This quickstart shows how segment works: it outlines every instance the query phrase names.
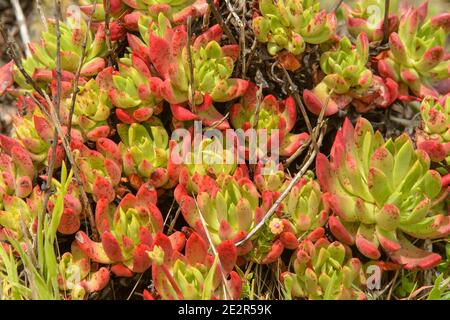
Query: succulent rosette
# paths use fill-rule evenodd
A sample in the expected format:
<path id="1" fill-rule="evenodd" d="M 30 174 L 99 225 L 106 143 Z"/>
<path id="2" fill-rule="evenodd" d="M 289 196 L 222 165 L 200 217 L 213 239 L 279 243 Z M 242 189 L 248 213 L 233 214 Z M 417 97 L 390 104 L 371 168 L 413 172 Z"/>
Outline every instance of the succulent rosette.
<path id="1" fill-rule="evenodd" d="M 103 138 L 98 140 L 96 144 L 99 151 L 90 149 L 83 145 L 81 149 L 76 149 L 74 152 L 75 161 L 79 168 L 81 181 L 84 189 L 87 193 L 93 194 L 95 200 L 105 197 L 109 199 L 112 203 L 115 197 L 115 189 L 118 185 L 120 181 L 122 172 L 120 151 L 114 142 L 106 138 Z"/>
<path id="2" fill-rule="evenodd" d="M 116 115 L 124 123 L 142 122 L 147 120 L 153 115 L 159 114 L 162 110 L 162 103 L 157 80 L 152 75 L 149 68 L 143 60 L 136 55 L 133 54 L 120 59 L 119 72 L 113 75 L 113 87 L 109 93 L 109 97 L 116 108 L 117 106 Z"/>
<path id="3" fill-rule="evenodd" d="M 149 121 L 139 124 L 136 123 L 131 125 L 123 124 L 118 124 L 117 130 L 122 142 L 118 145 L 122 156 L 122 160 L 124 172 L 134 187 L 148 181 L 153 185 L 158 188 L 165 186 L 169 181 L 169 177 L 167 171 L 169 152 L 169 137 L 160 120 L 152 117 Z"/>
<path id="4" fill-rule="evenodd" d="M 299 245 L 298 249 L 292 258 L 294 272 L 286 272 L 281 275 L 286 299 L 299 298 L 305 298 L 309 300 L 365 300 L 365 295 L 361 289 L 364 283 L 364 278 L 362 274 L 362 265 L 359 259 L 351 257 L 351 253 L 346 248 L 343 244 L 337 241 L 331 243 L 325 238 L 310 240 L 305 240 Z"/>
<path id="5" fill-rule="evenodd" d="M 421 128 L 418 128 L 416 132 L 416 137 L 418 148 L 425 151 L 430 157 L 432 161 L 439 162 L 446 160 L 446 162 L 450 163 L 450 96 L 445 96 L 438 99 L 431 97 L 426 97 L 422 102 L 420 112 L 423 120 Z"/>
<path id="6" fill-rule="evenodd" d="M 57 230 L 60 234 L 69 235 L 76 233 L 80 228 L 82 219 L 85 218 L 83 207 L 80 200 L 80 189 L 76 182 L 71 182 L 64 197 L 63 209 Z M 44 204 L 44 193 L 39 186 L 35 186 L 32 193 L 26 200 L 26 202 L 32 212 L 40 213 Z M 49 213 L 53 213 L 55 203 L 58 195 L 52 194 L 47 203 L 47 210 Z M 55 179 L 54 178 L 52 184 L 57 187 L 61 186 L 60 182 Z"/>
<path id="7" fill-rule="evenodd" d="M 329 161 L 324 154 L 319 154 L 316 161 L 317 173 L 321 186 L 325 193 L 323 197 L 334 214 L 329 219 L 330 230 L 337 239 L 346 245 L 355 245 L 362 254 L 369 258 L 376 260 L 381 257 L 380 245 L 393 261 L 407 269 L 419 268 L 428 269 L 438 264 L 441 258 L 438 254 L 425 251 L 413 245 L 407 236 L 417 239 L 438 239 L 450 235 L 450 218 L 444 206 L 448 190 L 442 187 L 441 177 L 438 172 L 430 169 L 430 158 L 424 151 L 415 149 L 409 137 L 405 134 L 394 140 L 385 141 L 379 132 L 375 133 L 370 123 L 361 117 L 354 128 L 348 119 L 336 137 Z"/>
<path id="8" fill-rule="evenodd" d="M 325 226 L 329 213 L 329 206 L 322 200 L 323 196 L 319 182 L 315 180 L 312 172 L 309 177 L 305 177 L 300 180 L 298 184 L 293 187 L 289 193 L 283 204 L 284 206 L 282 212 L 286 214 L 291 224 L 295 234 L 299 237 L 304 234 Z"/>
<path id="9" fill-rule="evenodd" d="M 33 181 L 37 173 L 29 153 L 19 144 L 14 139 L 4 136 L 0 136 L 0 145 L 3 151 L 0 155 L 0 196 L 9 195 L 16 196 L 20 198 L 25 198 L 32 192 L 33 186 Z"/>
<path id="10" fill-rule="evenodd" d="M 298 248 L 298 240 L 306 236 L 315 238 L 324 236 L 324 227 L 327 221 L 329 213 L 329 209 L 322 199 L 322 194 L 319 183 L 314 178 L 314 174 L 310 172 L 295 185 L 294 185 L 285 199 L 280 205 L 273 218 L 269 220 L 258 235 L 258 238 L 254 240 L 255 244 L 255 248 L 250 255 L 254 261 L 265 264 L 274 262 L 279 258 L 285 249 L 292 250 Z M 276 200 L 289 184 L 289 180 L 283 170 L 283 166 L 279 163 L 278 170 L 272 170 L 267 163 L 265 168 L 261 163 L 256 167 L 254 177 L 255 183 L 260 191 L 267 195 L 267 192 L 272 192 L 273 199 Z"/>
<path id="11" fill-rule="evenodd" d="M 189 139 L 184 139 L 181 142 L 171 141 L 172 146 L 170 154 L 170 163 L 168 167 L 168 172 L 171 179 L 180 182 L 175 190 L 184 190 L 181 192 L 193 193 L 197 194 L 201 186 L 203 177 L 207 176 L 216 178 L 222 174 L 240 176 L 248 174 L 245 166 L 238 166 L 239 160 L 234 144 L 228 145 L 226 140 L 222 141 L 210 138 L 204 138 L 197 144 L 194 139 L 192 145 Z"/>
<path id="12" fill-rule="evenodd" d="M 34 164 L 38 165 L 46 163 L 48 158 L 51 141 L 54 138 L 52 125 L 47 120 L 37 108 L 35 111 L 24 116 L 16 116 L 13 118 L 14 128 L 15 129 L 12 137 L 16 139 L 28 152 Z"/>
<path id="13" fill-rule="evenodd" d="M 11 196 L 3 193 L 2 197 L 0 215 L 0 240 L 6 240 L 10 237 L 18 241 L 22 240 L 24 236 L 24 232 L 32 232 L 36 231 L 32 227 L 35 221 L 35 212 L 33 212 L 24 200 L 16 196 Z"/>
<path id="14" fill-rule="evenodd" d="M 255 225 L 260 222 L 266 212 L 270 207 L 274 200 L 271 192 L 260 194 L 248 175 L 244 176 L 220 174 L 215 180 L 208 176 L 203 176 L 199 185 L 199 189 L 198 194 L 195 199 L 182 187 L 177 188 L 175 195 L 177 201 L 181 207 L 181 211 L 187 223 L 193 228 L 202 236 L 207 239 L 206 232 L 208 232 L 213 242 L 216 246 L 227 240 L 235 242 L 242 240 Z M 238 249 L 239 255 L 245 255 L 251 250 L 252 246 L 251 241 Z M 204 228 L 202 220 L 206 223 Z"/>
<path id="15" fill-rule="evenodd" d="M 450 13 L 443 13 L 431 18 L 427 18 L 427 2 L 416 9 L 412 8 L 408 8 L 401 18 L 398 33 L 395 32 L 391 34 L 389 39 L 390 49 L 388 56 L 384 59 L 380 60 L 378 64 L 378 70 L 383 77 L 388 77 L 402 84 L 402 96 L 409 96 L 408 89 L 416 96 L 422 98 L 429 95 L 437 97 L 438 93 L 433 86 L 436 82 L 448 79 L 450 74 L 450 65 L 449 56 L 446 50 L 446 41 L 450 28 Z"/>
<path id="16" fill-rule="evenodd" d="M 80 87 L 80 91 L 77 95 L 74 107 L 74 111 L 72 120 L 75 127 L 78 128 L 87 139 L 93 141 L 97 141 L 98 139 L 107 137 L 110 135 L 111 131 L 108 121 L 111 113 L 112 105 L 108 98 L 108 94 L 112 84 L 113 69 L 111 67 L 105 69 L 98 74 L 95 80 L 91 79 L 87 83 Z M 66 100 L 66 107 L 72 104 L 72 96 Z"/>
<path id="17" fill-rule="evenodd" d="M 68 298 L 72 300 L 83 300 L 89 294 L 103 290 L 109 282 L 110 277 L 108 269 L 102 267 L 96 271 L 91 270 L 91 264 L 89 259 L 79 247 L 76 243 L 73 243 L 70 252 L 66 252 L 62 255 L 58 265 L 58 269 L 59 273 L 58 278 L 58 285 L 61 290 L 69 293 Z"/>
<path id="18" fill-rule="evenodd" d="M 355 2 L 351 5 L 344 3 L 340 4 L 343 7 L 346 18 L 348 29 L 351 35 L 356 38 L 359 34 L 364 33 L 366 34 L 370 42 L 379 42 L 383 40 L 384 32 L 385 2 L 382 0 L 364 0 Z M 390 14 L 388 20 L 388 32 L 389 34 L 397 30 L 399 22 L 399 17 L 395 14 Z M 390 12 L 394 12 L 393 8 L 392 4 Z"/>
<path id="19" fill-rule="evenodd" d="M 315 0 L 258 0 L 261 15 L 256 14 L 253 19 L 253 28 L 257 40 L 263 43 L 267 43 L 268 52 L 272 55 L 275 55 L 281 51 L 285 50 L 294 55 L 300 55 L 306 50 L 306 44 L 321 44 L 331 39 L 336 29 L 337 21 L 334 13 L 328 13 L 324 10 L 321 10 L 319 1 Z"/>
<path id="20" fill-rule="evenodd" d="M 251 84 L 243 98 L 243 102 L 232 106 L 230 113 L 231 124 L 236 129 L 241 129 L 245 131 L 251 129 L 255 129 L 259 133 L 266 132 L 267 150 L 270 150 L 273 144 L 279 145 L 279 155 L 287 157 L 292 155 L 310 136 L 306 133 L 295 134 L 291 132 L 293 130 L 297 120 L 297 112 L 295 102 L 293 98 L 289 97 L 285 100 L 279 101 L 272 94 L 264 97 L 258 107 L 257 94 L 257 85 Z M 248 147 L 249 141 L 246 141 L 245 152 L 246 158 L 250 157 Z"/>
<path id="21" fill-rule="evenodd" d="M 157 199 L 157 194 L 155 189 L 151 185 L 143 184 L 136 195 L 128 194 L 123 198 L 117 208 L 110 204 L 107 198 L 101 198 L 97 203 L 95 218 L 97 227 L 101 235 L 101 242 L 93 242 L 84 231 L 79 231 L 76 235 L 76 242 L 84 253 L 92 260 L 99 263 L 112 265 L 112 272 L 118 276 L 129 277 L 136 273 L 141 273 L 146 271 L 150 266 L 150 260 L 146 252 L 150 250 L 153 244 L 153 237 L 163 229 L 163 221 L 161 213 L 156 205 Z"/>
<path id="22" fill-rule="evenodd" d="M 304 97 L 305 103 L 309 110 L 317 115 L 321 113 L 322 108 L 326 106 L 325 115 L 330 116 L 352 103 L 361 112 L 366 112 L 377 108 L 385 108 L 391 104 L 396 100 L 398 93 L 398 85 L 391 79 L 384 80 L 374 74 L 367 66 L 369 55 L 369 44 L 367 36 L 362 32 L 358 37 L 355 48 L 347 37 L 343 37 L 340 41 L 338 47 L 333 50 L 325 52 L 321 57 L 320 62 L 321 69 L 326 74 L 322 81 L 312 90 L 304 90 Z"/>
<path id="23" fill-rule="evenodd" d="M 239 275 L 233 270 L 237 259 L 237 249 L 231 242 L 225 242 L 217 248 L 218 258 L 214 258 L 208 251 L 208 245 L 198 234 L 192 233 L 186 241 L 184 235 L 178 232 L 168 237 L 160 232 L 155 238 L 153 250 L 149 254 L 152 261 L 152 274 L 155 290 L 153 294 L 147 291 L 144 292 L 144 298 L 148 299 L 179 300 L 203 300 L 231 298 L 236 300 L 240 298 L 242 290 L 242 281 Z M 224 282 L 224 276 L 229 279 Z M 184 249 L 184 255 L 180 252 Z"/>
<path id="24" fill-rule="evenodd" d="M 69 16 L 66 23 L 60 21 L 61 47 L 61 68 L 63 72 L 62 78 L 64 83 L 69 83 L 66 86 L 70 88 L 70 82 L 74 79 L 82 53 L 82 49 L 87 32 L 88 38 L 86 53 L 80 75 L 87 78 L 93 77 L 106 67 L 106 62 L 104 58 L 107 53 L 105 38 L 105 34 L 103 28 L 99 29 L 94 36 L 87 28 L 87 23 L 82 19 L 77 19 L 73 16 Z M 25 70 L 37 82 L 46 85 L 54 80 L 53 72 L 56 70 L 56 51 L 57 46 L 56 41 L 56 22 L 53 20 L 49 20 L 49 30 L 43 33 L 41 43 L 32 43 L 29 45 L 32 53 L 31 57 L 26 59 L 22 62 Z M 20 72 L 15 69 L 14 76 L 15 81 L 21 88 L 28 89 L 32 89 Z"/>
<path id="25" fill-rule="evenodd" d="M 170 22 L 164 15 L 160 14 L 157 21 L 142 17 L 139 21 L 140 34 L 144 42 L 136 36 L 129 35 L 128 40 L 134 54 L 138 55 L 145 61 L 152 64 L 161 77 L 160 86 L 160 94 L 168 102 L 175 105 L 186 104 L 190 99 L 190 92 L 195 89 L 193 104 L 202 104 L 204 95 L 208 93 L 214 102 L 227 102 L 243 95 L 247 88 L 249 81 L 231 78 L 234 68 L 234 64 L 239 56 L 239 46 L 235 45 L 220 46 L 219 42 L 223 32 L 219 25 L 214 26 L 198 37 L 192 42 L 191 51 L 194 79 L 190 80 L 190 70 L 187 48 L 187 34 L 185 26 L 172 27 Z M 191 81 L 193 88 L 189 88 Z"/>

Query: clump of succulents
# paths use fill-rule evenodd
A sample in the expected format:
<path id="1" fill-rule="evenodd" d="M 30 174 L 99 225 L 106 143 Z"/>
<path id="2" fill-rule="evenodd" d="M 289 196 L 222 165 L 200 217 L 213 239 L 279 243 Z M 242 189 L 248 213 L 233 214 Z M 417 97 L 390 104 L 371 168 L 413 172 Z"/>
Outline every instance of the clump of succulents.
<path id="1" fill-rule="evenodd" d="M 86 53 L 82 69 L 80 75 L 88 78 L 94 76 L 104 69 L 106 65 L 105 57 L 107 53 L 104 30 L 101 27 L 94 36 L 89 29 L 88 31 L 86 21 L 72 17 L 68 17 L 67 23 L 60 23 L 61 43 L 61 67 L 64 72 L 64 80 L 73 80 L 78 67 L 86 34 L 88 32 L 88 39 Z M 56 68 L 57 45 L 56 42 L 56 24 L 54 20 L 49 20 L 49 30 L 42 34 L 42 43 L 38 44 L 33 43 L 29 45 L 32 53 L 31 57 L 24 60 L 23 65 L 28 74 L 38 83 L 51 83 L 53 79 L 53 72 Z M 22 88 L 31 89 L 30 85 L 26 83 L 25 78 L 17 69 L 14 73 L 14 78 L 17 84 Z"/>
<path id="2" fill-rule="evenodd" d="M 244 95 L 242 103 L 233 105 L 230 111 L 230 117 L 232 126 L 236 129 L 241 129 L 245 131 L 251 129 L 257 130 L 259 140 L 261 140 L 259 133 L 266 133 L 267 149 L 268 151 L 273 144 L 279 145 L 279 155 L 288 157 L 292 155 L 310 136 L 306 133 L 297 134 L 291 133 L 297 120 L 297 111 L 295 102 L 293 98 L 289 97 L 285 100 L 279 101 L 272 95 L 268 95 L 259 102 L 257 98 L 258 87 L 254 84 L 250 84 L 247 93 Z M 246 158 L 249 157 L 248 145 L 250 142 L 246 140 Z M 261 144 L 262 140 L 257 142 Z"/>
<path id="3" fill-rule="evenodd" d="M 369 44 L 367 36 L 362 32 L 358 37 L 355 48 L 347 37 L 343 37 L 340 41 L 338 47 L 334 50 L 325 52 L 321 57 L 320 62 L 321 69 L 326 74 L 322 81 L 312 90 L 304 90 L 304 97 L 305 103 L 311 112 L 316 114 L 320 114 L 322 109 L 326 107 L 325 114 L 327 116 L 333 115 L 351 103 L 361 112 L 366 112 L 378 108 L 385 108 L 397 99 L 398 89 L 398 85 L 390 79 L 385 81 L 379 77 L 374 75 L 372 71 L 367 67 L 369 56 Z"/>
<path id="4" fill-rule="evenodd" d="M 358 300 L 365 299 L 365 296 L 361 289 L 365 279 L 362 275 L 362 265 L 359 259 L 350 257 L 351 255 L 344 245 L 337 241 L 331 243 L 325 238 L 311 240 L 307 239 L 300 244 L 296 252 L 292 258 L 294 272 L 286 272 L 281 275 L 284 286 L 284 292 L 287 299 L 298 298 L 306 298 L 310 300 Z"/>
<path id="5" fill-rule="evenodd" d="M 450 235 L 450 220 L 444 206 L 448 190 L 442 187 L 441 177 L 438 172 L 430 169 L 430 158 L 424 151 L 415 149 L 409 137 L 405 134 L 394 140 L 390 139 L 385 141 L 379 132 L 374 133 L 372 126 L 366 119 L 360 118 L 354 128 L 347 118 L 343 127 L 337 134 L 332 150 L 330 160 L 323 154 L 318 155 L 316 164 L 319 181 L 325 193 L 324 198 L 334 214 L 329 219 L 329 227 L 334 236 L 344 244 L 355 245 L 362 254 L 375 260 L 381 257 L 380 245 L 392 260 L 407 269 L 420 268 L 431 268 L 438 264 L 441 258 L 438 254 L 425 251 L 413 245 L 407 236 L 417 239 L 438 239 Z"/>
<path id="6" fill-rule="evenodd" d="M 239 300 L 242 290 L 242 281 L 240 277 L 233 269 L 237 259 L 237 250 L 231 242 L 224 243 L 218 247 L 218 257 L 214 258 L 208 251 L 208 247 L 205 241 L 197 233 L 192 233 L 186 241 L 183 234 L 173 234 L 170 238 L 160 232 L 155 238 L 153 250 L 149 254 L 152 261 L 152 271 L 155 293 L 144 292 L 144 297 L 148 299 L 160 298 L 167 300 L 199 300 L 222 299 L 226 297 Z M 231 279 L 224 282 L 222 274 Z M 183 246 L 185 251 L 182 255 Z M 176 242 L 174 238 L 179 238 Z"/>
<path id="7" fill-rule="evenodd" d="M 40 42 L 30 44 L 30 56 L 22 60 L 25 73 L 13 60 L 0 68 L 0 96 L 7 94 L 17 102 L 10 135 L 0 134 L 0 299 L 83 299 L 109 297 L 107 286 L 113 272 L 113 287 L 138 280 L 131 296 L 147 299 L 363 299 L 372 297 L 368 267 L 376 266 L 384 270 L 409 270 L 401 280 L 390 283 L 406 297 L 414 287 L 408 276 L 422 280 L 426 268 L 441 273 L 436 285 L 447 273 L 448 265 L 450 226 L 450 136 L 449 57 L 445 44 L 450 28 L 450 14 L 445 12 L 428 19 L 427 3 L 415 9 L 404 3 L 400 11 L 392 0 L 389 21 L 383 21 L 386 12 L 383 0 L 364 0 L 337 4 L 341 7 L 327 13 L 316 0 L 273 0 L 243 1 L 239 7 L 217 1 L 195 0 L 80 0 L 80 7 L 70 6 L 59 28 L 61 53 L 57 51 L 57 22 L 51 18 Z M 351 119 L 357 114 L 371 112 L 370 119 L 387 119 L 375 125 L 389 137 L 398 132 L 392 125 L 403 121 L 385 109 L 399 99 L 421 104 L 422 123 L 416 130 L 416 148 L 408 134 L 386 139 L 361 117 L 354 127 L 348 118 L 342 123 L 341 110 L 352 104 Z M 296 88 L 313 114 L 326 114 L 315 129 L 339 130 L 330 152 L 323 155 L 330 142 L 324 132 L 312 139 L 316 117 L 307 119 L 302 103 L 286 95 Z M 22 57 L 13 44 L 4 38 L 13 59 Z M 233 23 L 224 25 L 217 15 L 226 12 Z M 400 115 L 412 115 L 408 104 Z M 72 171 L 68 173 L 65 162 L 69 160 Z M 428 296 L 437 297 L 437 286 Z M 274 271 L 261 278 L 263 270 Z M 306 118 L 299 118 L 297 106 Z"/>
<path id="8" fill-rule="evenodd" d="M 272 55 L 275 55 L 281 51 L 285 50 L 294 55 L 300 55 L 306 50 L 306 44 L 321 44 L 331 39 L 335 31 L 337 22 L 336 17 L 334 13 L 328 13 L 324 10 L 321 10 L 319 1 L 315 0 L 260 0 L 258 2 L 261 15 L 255 14 L 253 21 L 253 28 L 257 40 L 263 43 L 267 43 L 268 52 Z"/>
<path id="9" fill-rule="evenodd" d="M 449 78 L 449 64 L 448 55 L 446 51 L 446 40 L 450 27 L 449 21 L 450 13 L 443 13 L 437 16 L 431 18 L 427 18 L 427 2 L 425 4 L 415 9 L 411 7 L 401 17 L 398 31 L 391 34 L 389 40 L 390 50 L 386 58 L 379 61 L 378 70 L 383 77 L 388 77 L 397 82 L 402 84 L 402 96 L 409 96 L 408 89 L 416 96 L 422 98 L 428 95 L 437 97 L 438 93 L 433 86 L 435 82 Z"/>
<path id="10" fill-rule="evenodd" d="M 428 97 L 423 100 L 422 103 L 420 112 L 422 117 L 422 128 L 418 129 L 416 135 L 418 148 L 428 153 L 432 161 L 439 162 L 446 160 L 449 162 L 450 158 L 450 96 L 446 96 L 439 99 Z"/>
<path id="11" fill-rule="evenodd" d="M 180 104 L 190 102 L 194 104 L 202 104 L 204 93 L 208 93 L 214 102 L 226 102 L 234 99 L 244 94 L 248 85 L 248 81 L 231 78 L 234 68 L 234 63 L 239 56 L 239 45 L 230 45 L 221 47 L 218 42 L 222 36 L 222 29 L 217 24 L 198 37 L 192 42 L 191 49 L 192 65 L 194 78 L 190 80 L 190 69 L 187 48 L 187 32 L 185 26 L 172 27 L 170 22 L 164 15 L 160 14 L 157 21 L 143 18 L 139 21 L 140 33 L 144 42 L 136 36 L 130 35 L 128 39 L 133 52 L 147 62 L 152 64 L 161 77 L 159 86 L 161 96 L 171 104 Z M 192 94 L 195 101 L 190 101 Z"/>

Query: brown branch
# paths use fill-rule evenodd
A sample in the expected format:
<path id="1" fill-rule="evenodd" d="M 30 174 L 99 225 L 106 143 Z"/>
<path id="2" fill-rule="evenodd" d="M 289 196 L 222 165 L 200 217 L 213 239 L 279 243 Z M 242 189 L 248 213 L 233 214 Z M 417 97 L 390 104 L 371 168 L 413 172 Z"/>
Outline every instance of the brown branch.
<path id="1" fill-rule="evenodd" d="M 336 12 L 340 7 L 343 2 L 343 0 L 337 0 L 334 6 L 333 7 L 332 12 Z"/>
<path id="2" fill-rule="evenodd" d="M 297 104 L 300 108 L 303 117 L 307 126 L 311 139 L 314 148 L 318 151 L 318 147 L 316 139 L 316 135 L 315 135 L 305 107 L 302 101 L 298 92 L 298 88 L 293 82 L 287 70 L 281 65 L 282 69 L 289 84 L 289 88 Z"/>
<path id="3" fill-rule="evenodd" d="M 383 39 L 381 43 L 381 47 L 382 46 L 388 42 L 389 38 L 389 18 L 390 4 L 390 0 L 385 0 L 385 10 L 384 21 L 383 30 L 384 34 L 383 35 Z"/>
<path id="4" fill-rule="evenodd" d="M 225 23 L 222 17 L 215 6 L 213 0 L 207 0 L 208 3 L 215 18 L 219 24 L 220 25 L 232 44 L 238 44 L 231 31 L 227 24 Z"/>
<path id="5" fill-rule="evenodd" d="M 98 3 L 94 2 L 94 6 L 92 11 L 89 17 L 87 25 L 87 30 L 84 41 L 82 45 L 82 50 L 77 71 L 74 79 L 73 86 L 73 90 L 69 115 L 67 129 L 67 135 L 70 143 L 71 137 L 71 133 L 73 120 L 73 116 L 77 97 L 79 90 L 78 86 L 82 68 L 83 66 L 86 55 L 87 44 L 91 33 L 91 27 L 93 16 L 96 10 L 97 4 Z"/>

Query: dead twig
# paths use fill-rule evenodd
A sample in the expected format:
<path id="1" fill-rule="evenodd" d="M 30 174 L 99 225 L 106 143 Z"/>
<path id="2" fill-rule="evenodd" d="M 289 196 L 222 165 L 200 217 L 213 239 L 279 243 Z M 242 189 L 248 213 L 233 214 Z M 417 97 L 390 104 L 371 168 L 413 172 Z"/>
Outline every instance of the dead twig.
<path id="1" fill-rule="evenodd" d="M 332 9 L 332 12 L 336 12 L 339 8 L 343 2 L 343 0 L 337 0 L 335 4 Z"/>
<path id="2" fill-rule="evenodd" d="M 289 89 L 301 111 L 303 117 L 310 135 L 313 146 L 316 150 L 317 153 L 318 151 L 318 145 L 316 139 L 316 135 L 315 135 L 308 115 L 305 107 L 298 92 L 298 87 L 293 82 L 288 72 L 284 67 L 285 66 L 279 65 L 281 66 L 287 80 L 289 84 Z M 322 108 L 322 112 L 325 109 L 327 108 Z"/>
<path id="3" fill-rule="evenodd" d="M 384 18 L 383 33 L 384 31 L 383 39 L 381 43 L 381 46 L 385 45 L 388 41 L 389 39 L 389 18 L 390 4 L 390 0 L 385 0 L 385 13 Z"/>
<path id="4" fill-rule="evenodd" d="M 19 2 L 19 0 L 11 0 L 11 3 L 14 9 L 15 14 L 18 26 L 19 26 L 20 33 L 23 45 L 24 45 L 25 52 L 27 57 L 31 57 L 31 52 L 29 48 L 30 39 L 28 30 L 25 17 L 23 11 Z"/>
<path id="5" fill-rule="evenodd" d="M 36 0 L 36 7 L 40 17 L 42 23 L 45 29 L 45 31 L 48 31 L 48 25 L 47 20 L 44 14 L 44 12 L 41 5 L 40 0 Z"/>
<path id="6" fill-rule="evenodd" d="M 86 55 L 87 44 L 90 36 L 90 32 L 93 16 L 95 13 L 97 4 L 95 1 L 93 9 L 89 17 L 87 24 L 87 31 L 82 46 L 82 51 L 81 53 L 77 71 L 73 83 L 73 89 L 70 108 L 67 129 L 67 135 L 70 143 L 71 137 L 71 133 L 73 120 L 73 116 L 77 97 L 79 90 L 78 86 L 81 73 Z"/>
<path id="7" fill-rule="evenodd" d="M 208 3 L 215 18 L 229 39 L 229 41 L 233 44 L 238 44 L 231 31 L 227 24 L 225 23 L 222 17 L 215 6 L 213 0 L 207 0 Z"/>
<path id="8" fill-rule="evenodd" d="M 190 15 L 187 20 L 187 41 L 186 45 L 188 62 L 189 68 L 189 103 L 191 110 L 195 112 L 195 88 L 194 69 L 192 55 L 191 41 L 192 33 L 192 18 Z"/>

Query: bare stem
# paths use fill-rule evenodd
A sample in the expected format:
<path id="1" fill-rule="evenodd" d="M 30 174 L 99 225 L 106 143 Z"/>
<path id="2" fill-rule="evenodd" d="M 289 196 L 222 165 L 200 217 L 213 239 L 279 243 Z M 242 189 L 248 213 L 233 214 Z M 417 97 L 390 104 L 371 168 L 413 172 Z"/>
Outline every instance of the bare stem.
<path id="1" fill-rule="evenodd" d="M 97 4 L 95 1 L 93 9 L 89 17 L 87 25 L 87 29 L 84 41 L 82 45 L 82 50 L 79 62 L 77 71 L 74 79 L 70 110 L 69 114 L 67 130 L 67 135 L 70 143 L 74 111 L 77 97 L 79 90 L 78 86 L 81 72 L 84 62 L 86 55 L 87 43 L 88 43 L 93 16 L 95 13 Z"/>
<path id="2" fill-rule="evenodd" d="M 222 17 L 215 6 L 213 0 L 207 0 L 208 3 L 214 16 L 219 24 L 222 28 L 232 44 L 238 44 L 231 31 L 227 24 L 225 23 Z"/>
<path id="3" fill-rule="evenodd" d="M 389 18 L 390 4 L 390 0 L 385 0 L 385 13 L 384 18 L 383 33 L 384 31 L 383 39 L 381 45 L 383 45 L 387 43 L 389 39 Z"/>

